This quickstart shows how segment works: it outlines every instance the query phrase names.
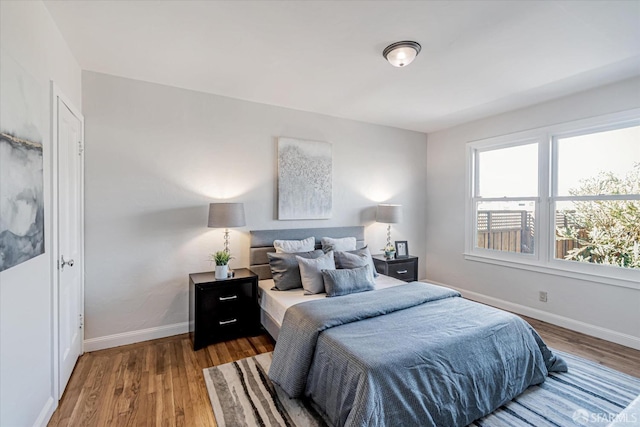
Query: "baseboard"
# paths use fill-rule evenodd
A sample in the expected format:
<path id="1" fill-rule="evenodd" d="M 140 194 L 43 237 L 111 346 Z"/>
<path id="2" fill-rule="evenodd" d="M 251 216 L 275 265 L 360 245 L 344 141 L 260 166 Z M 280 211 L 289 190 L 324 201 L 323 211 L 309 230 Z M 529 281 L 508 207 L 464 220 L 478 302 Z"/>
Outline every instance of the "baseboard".
<path id="1" fill-rule="evenodd" d="M 640 338 L 605 328 L 519 304 L 488 296 L 431 280 L 423 280 L 428 282 L 457 290 L 466 298 L 520 314 L 572 330 L 626 346 L 640 351 Z M 174 324 L 89 339 L 84 341 L 84 351 L 93 351 L 181 334 L 188 332 L 189 322 Z"/>
<path id="2" fill-rule="evenodd" d="M 543 321 L 572 330 L 609 341 L 639 350 L 640 350 L 640 338 L 598 326 L 526 306 L 492 297 L 430 280 L 424 280 L 428 282 L 457 290 L 466 298 L 479 302 Z"/>
<path id="3" fill-rule="evenodd" d="M 53 397 L 51 395 L 47 400 L 40 413 L 32 426 L 36 427 L 47 426 L 47 425 L 53 414 L 56 408 L 56 403 Z"/>
<path id="4" fill-rule="evenodd" d="M 95 338 L 88 339 L 84 341 L 84 352 L 99 350 L 151 340 L 180 334 L 187 333 L 189 329 L 189 322 L 183 322 L 169 325 L 122 333 Z"/>

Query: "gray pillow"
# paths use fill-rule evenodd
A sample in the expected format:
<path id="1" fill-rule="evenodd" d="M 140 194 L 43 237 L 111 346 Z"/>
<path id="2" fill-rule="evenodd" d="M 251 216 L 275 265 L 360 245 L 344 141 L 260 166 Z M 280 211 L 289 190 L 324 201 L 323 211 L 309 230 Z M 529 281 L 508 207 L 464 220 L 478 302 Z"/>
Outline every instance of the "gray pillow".
<path id="1" fill-rule="evenodd" d="M 363 254 L 367 256 L 369 261 L 374 278 L 379 276 L 376 269 L 370 252 L 367 245 L 362 248 L 351 251 L 347 251 L 347 253 L 354 254 Z M 339 264 L 338 260 L 336 260 L 336 264 L 337 268 L 347 268 L 345 267 L 341 267 Z"/>
<path id="2" fill-rule="evenodd" d="M 316 250 L 314 251 L 298 253 L 268 253 L 269 262 L 275 289 L 283 291 L 302 287 L 299 265 L 296 256 L 309 259 L 313 258 L 317 258 L 323 255 L 323 250 Z"/>
<path id="3" fill-rule="evenodd" d="M 322 274 L 327 295 L 327 297 L 332 297 L 373 290 L 374 286 L 371 276 L 369 264 L 362 267 L 352 269 L 322 270 Z"/>
<path id="4" fill-rule="evenodd" d="M 366 248 L 366 253 L 356 251 L 350 252 L 344 252 L 336 251 L 334 254 L 336 261 L 336 267 L 339 269 L 351 269 L 361 267 L 368 265 L 370 266 L 369 272 L 373 281 L 375 279 L 375 275 L 371 268 L 372 262 L 371 256 Z"/>
<path id="5" fill-rule="evenodd" d="M 340 269 L 349 269 L 361 267 L 368 265 L 368 260 L 365 254 L 355 254 L 347 252 L 341 251 L 335 251 L 334 254 L 335 259 L 336 267 Z"/>
<path id="6" fill-rule="evenodd" d="M 333 252 L 328 252 L 322 256 L 314 259 L 308 259 L 301 257 L 296 257 L 299 265 L 302 285 L 305 291 L 304 294 L 307 295 L 316 294 L 325 292 L 324 282 L 321 270 L 335 270 L 334 256 Z"/>

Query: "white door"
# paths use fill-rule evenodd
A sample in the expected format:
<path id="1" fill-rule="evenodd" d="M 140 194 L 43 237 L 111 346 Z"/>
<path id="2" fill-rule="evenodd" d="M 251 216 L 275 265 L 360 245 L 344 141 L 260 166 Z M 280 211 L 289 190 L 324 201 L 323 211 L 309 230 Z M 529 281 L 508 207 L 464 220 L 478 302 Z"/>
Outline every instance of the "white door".
<path id="1" fill-rule="evenodd" d="M 58 266 L 58 326 L 59 398 L 63 393 L 77 360 L 82 352 L 83 332 L 83 181 L 83 137 L 82 118 L 75 115 L 59 97 L 57 103 L 58 114 L 57 187 L 57 244 Z"/>

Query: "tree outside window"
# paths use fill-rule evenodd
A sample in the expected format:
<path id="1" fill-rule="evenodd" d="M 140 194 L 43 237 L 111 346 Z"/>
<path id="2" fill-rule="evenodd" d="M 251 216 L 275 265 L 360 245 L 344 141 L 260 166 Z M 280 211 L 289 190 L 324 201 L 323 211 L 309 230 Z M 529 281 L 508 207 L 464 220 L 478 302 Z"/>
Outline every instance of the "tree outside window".
<path id="1" fill-rule="evenodd" d="M 555 139 L 557 171 L 556 206 L 556 258 L 595 264 L 602 264 L 628 268 L 640 268 L 640 126 L 634 125 L 559 137 Z"/>
<path id="2" fill-rule="evenodd" d="M 570 260 L 630 268 L 640 268 L 640 200 L 581 200 L 565 203 L 564 209 L 559 209 L 556 218 L 556 228 L 557 242 L 556 257 Z M 597 176 L 582 180 L 577 188 L 569 190 L 570 196 L 578 197 L 596 194 L 621 195 L 640 195 L 640 163 L 635 163 L 632 170 L 622 177 L 612 172 L 600 172 Z"/>

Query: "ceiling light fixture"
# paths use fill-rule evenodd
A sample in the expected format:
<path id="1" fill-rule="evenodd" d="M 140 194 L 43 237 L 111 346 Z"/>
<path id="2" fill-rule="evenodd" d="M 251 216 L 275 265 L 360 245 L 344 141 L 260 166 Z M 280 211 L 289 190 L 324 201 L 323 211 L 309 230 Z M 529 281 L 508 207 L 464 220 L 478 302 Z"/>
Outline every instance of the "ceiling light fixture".
<path id="1" fill-rule="evenodd" d="M 383 52 L 383 55 L 390 64 L 396 67 L 404 67 L 412 62 L 421 50 L 421 45 L 414 41 L 401 41 L 392 44 L 386 47 Z"/>

